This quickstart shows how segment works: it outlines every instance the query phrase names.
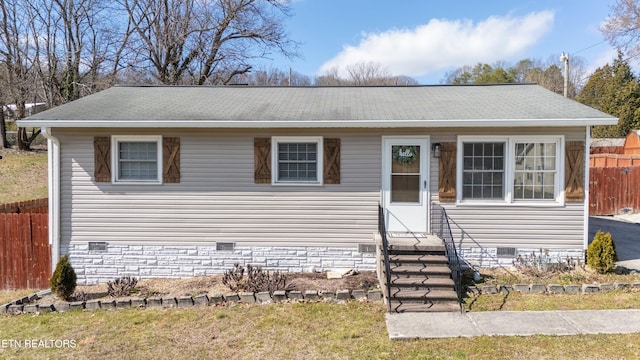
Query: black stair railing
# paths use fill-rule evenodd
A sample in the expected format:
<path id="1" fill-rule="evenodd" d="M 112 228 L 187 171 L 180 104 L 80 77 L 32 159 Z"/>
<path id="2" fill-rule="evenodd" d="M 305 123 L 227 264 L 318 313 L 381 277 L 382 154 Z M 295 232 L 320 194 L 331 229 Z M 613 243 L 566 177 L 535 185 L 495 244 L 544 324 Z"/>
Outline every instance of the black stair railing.
<path id="1" fill-rule="evenodd" d="M 458 256 L 451 229 L 446 211 L 440 204 L 432 203 L 431 222 L 432 233 L 442 239 L 445 246 L 446 255 L 448 260 L 452 278 L 453 279 L 460 307 L 460 311 L 463 312 L 462 291 L 462 274 L 460 260 Z"/>
<path id="2" fill-rule="evenodd" d="M 389 255 L 389 247 L 386 228 L 385 222 L 384 209 L 381 205 L 378 205 L 378 231 L 381 237 L 382 243 L 382 251 L 384 259 L 385 276 L 386 286 L 386 294 L 388 309 L 388 311 L 391 311 L 391 273 Z"/>

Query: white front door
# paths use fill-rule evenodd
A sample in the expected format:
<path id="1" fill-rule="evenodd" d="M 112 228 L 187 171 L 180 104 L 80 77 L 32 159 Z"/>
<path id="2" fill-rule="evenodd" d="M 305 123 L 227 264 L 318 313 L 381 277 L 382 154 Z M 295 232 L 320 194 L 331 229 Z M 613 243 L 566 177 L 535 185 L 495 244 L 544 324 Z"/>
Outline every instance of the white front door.
<path id="1" fill-rule="evenodd" d="M 388 232 L 427 232 L 428 220 L 428 187 L 429 141 L 429 137 L 383 137 L 383 155 L 382 194 L 384 207 L 386 211 L 386 226 Z"/>

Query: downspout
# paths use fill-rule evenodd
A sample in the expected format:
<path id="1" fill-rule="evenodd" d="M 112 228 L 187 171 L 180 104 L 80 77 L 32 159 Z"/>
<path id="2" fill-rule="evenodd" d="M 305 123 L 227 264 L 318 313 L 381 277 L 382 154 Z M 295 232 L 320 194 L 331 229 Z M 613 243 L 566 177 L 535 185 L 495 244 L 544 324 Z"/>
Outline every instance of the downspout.
<path id="1" fill-rule="evenodd" d="M 43 126 L 41 130 L 42 135 L 47 139 L 48 145 L 48 226 L 49 244 L 51 248 L 51 271 L 54 271 L 60 256 L 60 144 L 59 140 L 50 133 L 51 129 Z"/>
<path id="2" fill-rule="evenodd" d="M 587 125 L 586 130 L 585 152 L 584 171 L 584 199 L 584 250 L 588 249 L 589 241 L 589 213 L 590 205 L 589 192 L 589 188 L 590 152 L 591 127 Z M 586 257 L 584 260 L 586 261 Z"/>

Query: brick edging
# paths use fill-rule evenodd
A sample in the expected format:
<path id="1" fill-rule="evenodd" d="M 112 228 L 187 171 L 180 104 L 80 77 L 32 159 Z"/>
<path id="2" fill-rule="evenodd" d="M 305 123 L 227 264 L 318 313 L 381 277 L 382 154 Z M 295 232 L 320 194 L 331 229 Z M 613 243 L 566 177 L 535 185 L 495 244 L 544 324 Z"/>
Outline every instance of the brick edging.
<path id="1" fill-rule="evenodd" d="M 355 300 L 378 301 L 382 300 L 382 292 L 378 289 L 366 291 L 362 290 L 339 290 L 335 292 L 329 291 L 274 291 L 272 295 L 268 292 L 255 293 L 251 292 L 208 295 L 204 294 L 193 297 L 189 296 L 180 297 L 121 298 L 105 300 L 93 300 L 81 302 L 57 302 L 53 304 L 30 304 L 40 298 L 37 294 L 19 299 L 0 306 L 0 313 L 18 314 L 29 313 L 62 312 L 73 310 L 115 310 L 134 307 L 139 308 L 184 308 L 198 306 L 220 306 L 230 303 L 263 304 L 280 303 L 290 301 L 331 301 L 340 303 Z"/>

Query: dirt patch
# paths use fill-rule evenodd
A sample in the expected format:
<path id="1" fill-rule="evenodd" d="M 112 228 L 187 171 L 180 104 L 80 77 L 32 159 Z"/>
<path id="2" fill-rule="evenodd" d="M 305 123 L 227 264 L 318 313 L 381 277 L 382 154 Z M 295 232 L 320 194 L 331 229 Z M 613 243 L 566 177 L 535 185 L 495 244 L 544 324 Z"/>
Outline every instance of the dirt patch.
<path id="1" fill-rule="evenodd" d="M 144 298 L 153 297 L 172 297 L 195 296 L 203 294 L 209 295 L 220 294 L 225 295 L 232 292 L 227 286 L 222 283 L 222 275 L 214 275 L 210 276 L 203 276 L 181 279 L 144 279 L 139 281 L 136 287 L 137 291 L 131 296 Z M 374 289 L 379 287 L 376 271 L 365 271 L 343 276 L 338 279 L 328 279 L 326 273 L 285 273 L 286 283 L 285 290 L 298 290 L 303 292 L 307 290 L 327 291 L 348 290 L 352 291 L 358 289 L 367 290 Z M 74 301 L 104 300 L 112 299 L 107 293 L 107 284 L 102 284 L 87 286 L 77 286 Z M 41 298 L 37 303 L 44 304 L 49 304 L 63 301 L 51 293 Z"/>

